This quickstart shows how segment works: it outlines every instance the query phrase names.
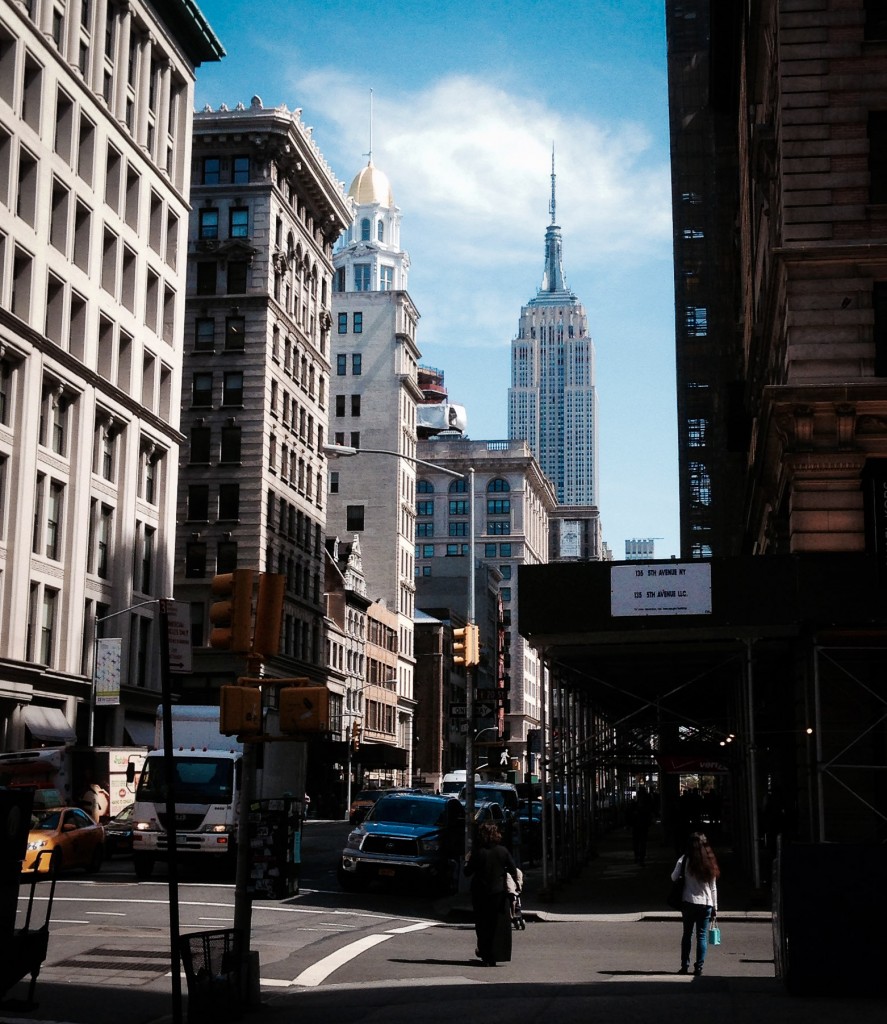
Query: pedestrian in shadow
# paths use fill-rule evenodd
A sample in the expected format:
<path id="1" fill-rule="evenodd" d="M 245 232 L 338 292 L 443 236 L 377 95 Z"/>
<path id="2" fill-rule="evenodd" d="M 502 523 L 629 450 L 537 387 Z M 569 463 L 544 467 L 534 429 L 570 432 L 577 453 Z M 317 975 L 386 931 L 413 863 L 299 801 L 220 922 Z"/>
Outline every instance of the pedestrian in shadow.
<path id="1" fill-rule="evenodd" d="M 510 962 L 512 940 L 509 899 L 506 883 L 507 874 L 518 884 L 518 871 L 510 853 L 504 845 L 498 828 L 494 823 L 486 822 L 478 827 L 477 846 L 466 859 L 464 869 L 465 875 L 471 878 L 471 893 L 477 943 L 475 952 L 485 966 L 495 966 L 499 962 Z"/>
<path id="2" fill-rule="evenodd" d="M 696 932 L 696 956 L 692 973 L 697 976 L 702 974 L 707 951 L 709 922 L 717 916 L 717 881 L 720 871 L 716 857 L 705 835 L 695 831 L 689 838 L 686 853 L 679 858 L 671 875 L 672 881 L 678 881 L 683 875 L 682 912 L 681 964 L 678 974 L 688 974 L 690 970 L 690 954 L 694 928 Z"/>
<path id="3" fill-rule="evenodd" d="M 634 800 L 630 806 L 633 849 L 635 863 L 643 867 L 646 859 L 648 835 L 653 816 L 653 804 L 652 799 L 646 787 L 640 785 Z"/>

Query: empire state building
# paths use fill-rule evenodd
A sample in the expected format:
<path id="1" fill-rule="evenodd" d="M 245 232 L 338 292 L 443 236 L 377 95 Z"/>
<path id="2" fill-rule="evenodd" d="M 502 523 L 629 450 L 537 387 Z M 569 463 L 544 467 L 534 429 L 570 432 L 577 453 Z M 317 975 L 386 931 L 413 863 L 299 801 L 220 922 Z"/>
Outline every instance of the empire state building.
<path id="1" fill-rule="evenodd" d="M 512 372 L 509 393 L 509 438 L 526 440 L 540 465 L 555 487 L 559 504 L 569 506 L 598 505 L 597 414 L 594 343 L 589 334 L 585 308 L 566 283 L 563 268 L 561 228 L 556 224 L 556 179 L 552 155 L 550 218 L 545 237 L 545 264 L 542 282 L 535 297 L 522 307 L 517 335 L 512 342 Z"/>

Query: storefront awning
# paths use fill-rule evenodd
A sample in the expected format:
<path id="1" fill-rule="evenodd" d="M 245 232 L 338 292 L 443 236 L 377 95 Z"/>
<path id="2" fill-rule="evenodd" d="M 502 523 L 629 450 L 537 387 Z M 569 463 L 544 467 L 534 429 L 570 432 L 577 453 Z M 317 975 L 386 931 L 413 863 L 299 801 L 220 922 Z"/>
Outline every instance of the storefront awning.
<path id="1" fill-rule="evenodd" d="M 26 705 L 23 711 L 24 722 L 32 736 L 40 742 L 61 743 L 73 743 L 76 739 L 75 729 L 69 724 L 61 708 L 33 705 Z"/>
<path id="2" fill-rule="evenodd" d="M 153 748 L 155 744 L 155 727 L 153 723 L 145 721 L 126 718 L 124 724 L 124 732 L 127 739 L 132 745 Z"/>
<path id="3" fill-rule="evenodd" d="M 407 751 L 401 748 L 386 744 L 378 744 L 362 743 L 357 751 L 352 754 L 352 761 L 359 764 L 364 768 L 385 768 L 404 769 L 407 764 Z"/>

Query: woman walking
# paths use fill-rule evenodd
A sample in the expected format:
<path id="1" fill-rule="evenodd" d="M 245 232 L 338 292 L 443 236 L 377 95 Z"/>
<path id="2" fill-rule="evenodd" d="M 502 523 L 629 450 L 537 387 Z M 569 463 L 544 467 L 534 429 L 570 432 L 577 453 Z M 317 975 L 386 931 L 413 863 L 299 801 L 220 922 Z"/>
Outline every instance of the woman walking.
<path id="1" fill-rule="evenodd" d="M 690 970 L 690 954 L 694 927 L 696 931 L 696 957 L 693 967 L 693 975 L 702 975 L 708 944 L 708 931 L 711 920 L 717 916 L 717 881 L 720 871 L 715 855 L 705 835 L 695 831 L 689 839 L 686 853 L 679 858 L 671 875 L 672 881 L 678 881 L 683 875 L 684 883 L 682 898 L 682 920 L 681 961 L 680 974 L 688 974 Z"/>
<path id="2" fill-rule="evenodd" d="M 476 953 L 485 966 L 496 966 L 496 962 L 506 962 L 511 960 L 511 929 L 506 874 L 518 885 L 518 871 L 509 851 L 501 844 L 501 834 L 495 824 L 487 822 L 478 827 L 478 846 L 466 860 L 464 869 L 466 876 L 471 877 L 471 892 L 477 942 Z"/>

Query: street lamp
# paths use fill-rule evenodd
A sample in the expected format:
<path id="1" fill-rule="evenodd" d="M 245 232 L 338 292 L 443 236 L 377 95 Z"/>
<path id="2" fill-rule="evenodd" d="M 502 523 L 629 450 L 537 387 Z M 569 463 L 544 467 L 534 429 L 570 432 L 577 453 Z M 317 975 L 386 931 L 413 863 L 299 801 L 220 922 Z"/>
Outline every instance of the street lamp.
<path id="1" fill-rule="evenodd" d="M 363 454 L 379 455 L 403 459 L 416 465 L 424 466 L 444 474 L 466 481 L 469 497 L 469 561 L 467 607 L 468 625 L 475 626 L 475 563 L 476 559 L 475 542 L 475 511 L 474 470 L 473 466 L 463 473 L 438 464 L 393 450 L 326 444 L 323 450 L 327 458 L 351 457 Z M 470 824 L 474 814 L 473 734 L 470 728 L 466 736 L 465 752 L 466 774 L 465 801 L 466 805 L 465 848 L 466 855 L 470 854 L 473 838 Z M 467 669 L 466 688 L 466 718 L 470 724 L 473 719 L 474 685 L 474 667 L 470 665 Z"/>

